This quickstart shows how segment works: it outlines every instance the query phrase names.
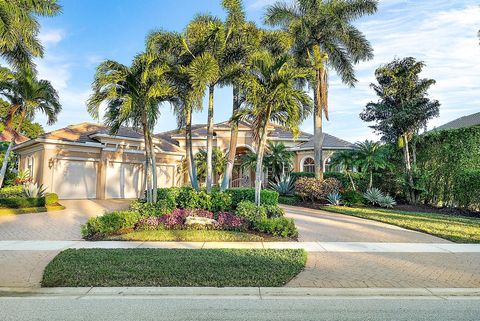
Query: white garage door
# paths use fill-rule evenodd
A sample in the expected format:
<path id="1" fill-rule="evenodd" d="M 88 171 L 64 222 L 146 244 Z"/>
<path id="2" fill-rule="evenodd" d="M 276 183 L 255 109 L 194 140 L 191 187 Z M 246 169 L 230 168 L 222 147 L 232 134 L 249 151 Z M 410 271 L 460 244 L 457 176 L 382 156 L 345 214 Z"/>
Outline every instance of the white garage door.
<path id="1" fill-rule="evenodd" d="M 157 183 L 158 187 L 173 187 L 175 178 L 174 171 L 174 166 L 162 165 L 158 165 L 157 168 Z"/>
<path id="2" fill-rule="evenodd" d="M 109 162 L 106 173 L 106 198 L 139 198 L 143 192 L 143 164 L 130 164 L 114 162 Z"/>
<path id="3" fill-rule="evenodd" d="M 96 184 L 97 180 L 96 176 L 97 170 L 97 165 L 95 161 L 65 160 L 58 160 L 55 165 L 53 172 L 53 191 L 58 194 L 60 199 L 79 199 L 96 198 Z"/>

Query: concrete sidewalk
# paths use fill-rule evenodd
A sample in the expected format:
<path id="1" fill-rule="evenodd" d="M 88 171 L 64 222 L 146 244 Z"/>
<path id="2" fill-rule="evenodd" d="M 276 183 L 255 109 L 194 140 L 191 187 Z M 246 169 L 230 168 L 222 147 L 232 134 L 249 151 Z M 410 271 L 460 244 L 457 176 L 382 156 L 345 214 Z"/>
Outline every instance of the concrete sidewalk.
<path id="1" fill-rule="evenodd" d="M 97 248 L 150 248 L 193 249 L 211 249 L 232 248 L 255 249 L 304 249 L 309 252 L 341 252 L 364 253 L 376 252 L 383 253 L 480 253 L 480 244 L 431 243 L 394 243 L 372 242 L 149 242 L 127 241 L 99 241 L 95 242 L 85 241 L 57 241 L 35 240 L 23 241 L 25 240 L 11 240 L 9 241 L 0 241 L 0 251 L 60 251 L 66 249 Z"/>

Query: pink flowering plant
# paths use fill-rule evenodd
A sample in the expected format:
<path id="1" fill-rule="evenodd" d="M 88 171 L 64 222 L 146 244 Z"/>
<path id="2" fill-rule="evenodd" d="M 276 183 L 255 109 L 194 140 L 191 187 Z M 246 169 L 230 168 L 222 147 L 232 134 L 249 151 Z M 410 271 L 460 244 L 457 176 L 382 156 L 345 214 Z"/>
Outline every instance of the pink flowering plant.
<path id="1" fill-rule="evenodd" d="M 218 212 L 217 227 L 218 229 L 227 230 L 231 230 L 242 231 L 246 230 L 247 226 L 247 221 L 244 219 L 231 213 L 227 212 L 220 212 L 219 214 Z"/>

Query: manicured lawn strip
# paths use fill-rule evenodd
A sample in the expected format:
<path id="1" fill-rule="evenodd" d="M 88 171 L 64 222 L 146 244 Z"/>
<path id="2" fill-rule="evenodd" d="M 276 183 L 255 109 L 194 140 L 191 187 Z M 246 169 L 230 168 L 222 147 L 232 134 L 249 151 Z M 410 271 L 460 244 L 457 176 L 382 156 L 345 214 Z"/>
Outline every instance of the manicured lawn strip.
<path id="1" fill-rule="evenodd" d="M 293 239 L 277 237 L 270 237 L 251 233 L 231 231 L 213 230 L 146 230 L 144 231 L 135 231 L 124 234 L 111 236 L 106 239 L 109 240 L 140 241 L 173 241 L 196 242 L 210 242 L 214 241 L 229 242 L 251 242 L 274 241 L 291 241 Z"/>
<path id="2" fill-rule="evenodd" d="M 0 208 L 0 216 L 14 215 L 23 214 L 31 214 L 44 212 L 48 212 L 61 210 L 65 209 L 65 207 L 61 205 L 48 205 L 44 207 L 19 208 Z"/>
<path id="3" fill-rule="evenodd" d="M 42 287 L 84 287 L 95 286 L 99 287 L 130 286 L 202 286 L 225 287 L 274 287 L 283 286 L 304 268 L 307 256 L 305 250 L 290 249 L 284 250 L 262 249 L 207 249 L 203 250 L 185 249 L 69 249 L 62 252 L 49 263 L 44 272 L 42 283 Z"/>
<path id="4" fill-rule="evenodd" d="M 436 236 L 459 243 L 480 243 L 480 219 L 447 215 L 432 213 L 426 213 L 399 211 L 394 210 L 367 208 L 358 208 L 339 206 L 327 206 L 322 208 L 324 210 L 387 223 L 409 229 L 427 233 Z"/>

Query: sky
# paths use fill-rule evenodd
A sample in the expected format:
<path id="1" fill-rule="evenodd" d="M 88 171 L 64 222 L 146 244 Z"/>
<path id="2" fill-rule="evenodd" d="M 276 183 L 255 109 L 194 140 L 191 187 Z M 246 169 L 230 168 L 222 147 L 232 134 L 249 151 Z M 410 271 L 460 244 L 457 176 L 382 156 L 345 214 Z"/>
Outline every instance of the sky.
<path id="1" fill-rule="evenodd" d="M 369 101 L 375 101 L 376 97 L 369 85 L 375 81 L 374 72 L 376 68 L 397 58 L 411 56 L 425 62 L 423 77 L 433 78 L 437 82 L 430 90 L 430 97 L 441 101 L 440 116 L 429 123 L 429 129 L 456 118 L 480 111 L 480 47 L 477 32 L 480 28 L 480 7 L 477 0 L 381 0 L 377 14 L 359 19 L 355 24 L 366 36 L 374 48 L 375 59 L 360 63 L 355 67 L 358 82 L 353 89 L 343 85 L 333 70 L 329 76 L 329 98 L 330 120 L 324 123 L 324 131 L 328 133 L 352 142 L 368 139 L 378 139 L 377 135 L 359 118 L 359 114 Z M 90 88 L 97 64 L 106 59 L 112 59 L 128 65 L 136 54 L 144 50 L 146 34 L 154 30 L 181 31 L 197 13 L 209 13 L 224 18 L 224 13 L 218 0 L 59 0 L 63 7 L 63 13 L 53 18 L 40 18 L 41 28 L 40 38 L 45 48 L 44 58 L 36 61 L 40 78 L 50 80 L 58 91 L 63 109 L 54 125 L 46 126 L 44 117 L 38 115 L 36 119 L 48 131 L 86 121 L 94 121 L 87 112 L 85 103 L 91 92 Z M 232 98 L 231 87 L 216 89 L 215 98 L 215 122 L 228 120 L 231 115 Z M 244 0 L 248 19 L 262 25 L 264 8 L 276 0 Z M 169 105 L 160 106 L 162 114 L 156 127 L 158 132 L 176 128 L 176 121 Z M 205 110 L 193 116 L 193 123 L 206 123 L 207 115 Z M 300 126 L 303 131 L 313 133 L 313 120 L 309 118 Z"/>

